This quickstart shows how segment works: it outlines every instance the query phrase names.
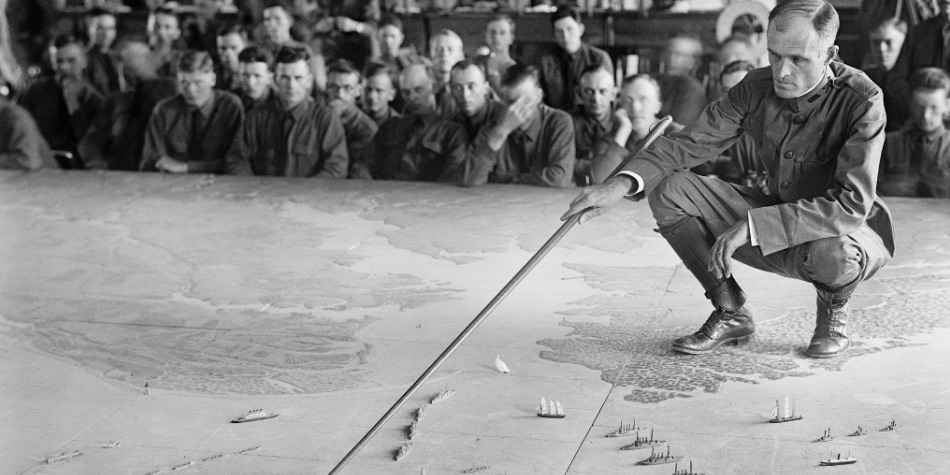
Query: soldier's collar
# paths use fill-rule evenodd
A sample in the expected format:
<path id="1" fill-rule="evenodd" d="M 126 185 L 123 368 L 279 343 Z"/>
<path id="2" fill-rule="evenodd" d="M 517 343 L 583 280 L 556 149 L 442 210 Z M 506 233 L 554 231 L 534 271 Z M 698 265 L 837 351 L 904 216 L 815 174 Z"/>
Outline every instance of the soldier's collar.
<path id="1" fill-rule="evenodd" d="M 788 101 L 794 113 L 807 112 L 815 108 L 825 94 L 829 91 L 829 87 L 839 88 L 845 84 L 834 74 L 830 66 L 828 66 L 822 79 L 809 91 L 794 99 Z"/>

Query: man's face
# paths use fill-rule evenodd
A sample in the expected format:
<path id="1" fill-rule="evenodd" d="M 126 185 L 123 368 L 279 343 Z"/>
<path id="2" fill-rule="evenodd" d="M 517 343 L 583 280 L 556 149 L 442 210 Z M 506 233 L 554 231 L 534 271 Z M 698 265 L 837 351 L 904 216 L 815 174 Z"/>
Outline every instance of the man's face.
<path id="1" fill-rule="evenodd" d="M 378 33 L 382 48 L 388 57 L 396 57 L 404 39 L 404 34 L 400 29 L 393 25 L 386 25 L 380 29 Z"/>
<path id="2" fill-rule="evenodd" d="M 92 44 L 92 46 L 104 49 L 110 48 L 116 38 L 117 32 L 117 25 L 116 18 L 111 15 L 100 15 L 90 19 L 89 34 Z"/>
<path id="3" fill-rule="evenodd" d="M 702 46 L 695 40 L 687 38 L 674 38 L 669 41 L 665 54 L 666 56 L 666 73 L 672 75 L 688 75 L 692 74 L 697 65 L 698 59 L 702 52 Z"/>
<path id="4" fill-rule="evenodd" d="M 837 52 L 837 46 L 821 44 L 818 34 L 808 19 L 796 15 L 784 15 L 771 22 L 768 28 L 767 38 L 770 62 L 773 73 L 773 87 L 778 96 L 785 99 L 797 98 L 816 85 L 824 75 L 826 67 Z"/>
<path id="5" fill-rule="evenodd" d="M 173 15 L 161 14 L 157 14 L 155 18 L 153 26 L 153 35 L 158 45 L 163 46 L 169 46 L 180 37 L 181 33 L 177 17 Z"/>
<path id="6" fill-rule="evenodd" d="M 876 63 L 881 65 L 888 71 L 892 69 L 898 57 L 905 38 L 904 34 L 892 26 L 886 26 L 873 30 L 869 35 L 871 46 L 871 53 Z"/>
<path id="7" fill-rule="evenodd" d="M 481 70 L 476 66 L 473 65 L 463 70 L 453 70 L 451 77 L 451 90 L 453 98 L 457 104 L 466 116 L 471 117 L 483 109 L 487 102 L 488 91 L 489 85 Z"/>
<path id="8" fill-rule="evenodd" d="M 395 89 L 389 74 L 378 74 L 367 79 L 363 93 L 363 105 L 366 110 L 374 116 L 381 116 L 387 109 L 390 103 L 395 97 Z"/>
<path id="9" fill-rule="evenodd" d="M 122 49 L 119 54 L 122 65 L 122 73 L 128 82 L 133 83 L 137 80 L 150 77 L 155 74 L 155 66 L 151 59 L 149 47 L 143 42 L 128 42 Z"/>
<path id="10" fill-rule="evenodd" d="M 937 130 L 943 126 L 943 122 L 950 110 L 950 101 L 947 97 L 949 91 L 941 89 L 935 90 L 918 89 L 913 92 L 911 99 L 911 116 L 917 128 L 924 132 L 932 132 Z"/>
<path id="11" fill-rule="evenodd" d="M 304 101 L 307 97 L 313 84 L 313 76 L 306 62 L 301 60 L 293 63 L 277 63 L 275 70 L 278 96 L 285 106 L 290 107 L 294 106 Z"/>
<path id="12" fill-rule="evenodd" d="M 509 105 L 512 104 L 521 98 L 526 98 L 527 101 L 538 101 L 542 94 L 540 87 L 534 80 L 529 78 L 511 87 L 501 87 L 501 96 L 505 103 Z M 522 130 L 527 129 L 532 123 L 537 115 L 537 106 L 531 110 L 529 117 L 528 117 L 521 126 Z"/>
<path id="13" fill-rule="evenodd" d="M 938 0 L 937 2 L 939 11 L 939 15 L 946 21 L 950 21 L 950 0 Z"/>
<path id="14" fill-rule="evenodd" d="M 623 87 L 620 94 L 620 105 L 627 111 L 628 115 L 635 127 L 637 126 L 652 125 L 656 120 L 661 108 L 660 93 L 657 87 L 650 80 L 640 78 Z"/>
<path id="15" fill-rule="evenodd" d="M 60 48 L 51 48 L 52 60 L 55 67 L 58 78 L 67 78 L 80 79 L 86 66 L 86 59 L 84 53 L 78 44 L 68 44 Z"/>
<path id="16" fill-rule="evenodd" d="M 721 79 L 721 85 L 722 93 L 725 94 L 727 93 L 745 77 L 748 73 L 748 71 L 740 70 L 727 74 L 723 75 Z"/>
<path id="17" fill-rule="evenodd" d="M 420 65 L 412 65 L 404 70 L 400 77 L 400 91 L 405 103 L 403 111 L 407 114 L 428 113 L 435 109 L 435 98 L 433 90 L 433 80 L 426 74 L 424 66 Z"/>
<path id="18" fill-rule="evenodd" d="M 356 100 L 360 93 L 361 88 L 361 84 L 359 75 L 355 73 L 342 73 L 334 72 L 329 74 L 327 80 L 326 93 L 329 105 L 335 109 L 342 110 L 356 108 Z"/>
<path id="19" fill-rule="evenodd" d="M 502 51 L 507 52 L 512 44 L 514 40 L 511 24 L 505 20 L 497 20 L 489 23 L 486 27 L 486 42 L 491 50 L 497 52 Z"/>
<path id="20" fill-rule="evenodd" d="M 275 43 L 281 44 L 287 42 L 290 38 L 290 29 L 292 22 L 288 13 L 282 7 L 272 7 L 263 10 L 263 23 L 265 33 L 269 40 Z"/>
<path id="21" fill-rule="evenodd" d="M 464 59 L 463 45 L 460 39 L 453 36 L 443 35 L 433 38 L 430 52 L 433 62 L 434 67 L 437 71 L 448 72 L 455 63 Z"/>
<path id="22" fill-rule="evenodd" d="M 584 25 L 579 23 L 571 17 L 567 17 L 556 21 L 553 25 L 555 43 L 569 54 L 576 52 L 581 46 L 581 40 L 584 30 Z"/>
<path id="23" fill-rule="evenodd" d="M 617 94 L 617 89 L 613 78 L 611 74 L 604 70 L 599 70 L 593 73 L 585 74 L 580 81 L 579 87 L 582 100 L 587 113 L 597 118 L 601 118 L 611 114 L 611 108 Z"/>
<path id="24" fill-rule="evenodd" d="M 254 62 L 250 63 L 240 63 L 240 69 L 241 75 L 240 84 L 243 92 L 248 96 L 255 100 L 263 99 L 269 91 L 273 83 L 273 74 L 266 63 L 260 62 Z"/>
<path id="25" fill-rule="evenodd" d="M 215 74 L 212 72 L 199 72 L 189 73 L 179 72 L 177 76 L 179 89 L 186 103 L 193 106 L 202 106 L 211 98 L 214 84 L 215 84 Z"/>
<path id="26" fill-rule="evenodd" d="M 218 53 L 222 66 L 232 71 L 237 71 L 239 67 L 238 53 L 246 47 L 244 39 L 238 33 L 230 33 L 223 36 L 218 36 L 216 40 Z"/>

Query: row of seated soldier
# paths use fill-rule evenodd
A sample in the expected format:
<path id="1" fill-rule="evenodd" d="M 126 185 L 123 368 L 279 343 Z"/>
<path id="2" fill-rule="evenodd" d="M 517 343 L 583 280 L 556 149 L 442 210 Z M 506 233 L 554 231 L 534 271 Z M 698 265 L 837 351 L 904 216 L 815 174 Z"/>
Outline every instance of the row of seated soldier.
<path id="1" fill-rule="evenodd" d="M 618 83 L 608 54 L 582 41 L 584 25 L 574 10 L 561 8 L 551 15 L 555 47 L 534 66 L 516 62 L 509 53 L 515 39 L 515 21 L 503 14 L 487 22 L 485 46 L 475 58 L 466 59 L 461 38 L 449 29 L 433 34 L 427 58 L 404 46 L 402 24 L 396 17 L 351 22 L 317 20 L 311 33 L 340 28 L 363 36 L 371 30 L 374 38 L 366 48 L 342 48 L 359 54 L 358 61 L 338 58 L 327 65 L 329 42 L 335 49 L 353 35 L 302 35 L 303 41 L 294 40 L 292 9 L 278 2 L 263 7 L 263 24 L 255 36 L 235 24 L 219 28 L 210 51 L 179 49 L 182 34 L 179 15 L 165 7 L 151 13 L 147 38 L 133 35 L 116 42 L 117 16 L 100 9 L 88 14 L 88 41 L 64 34 L 49 48 L 51 76 L 34 82 L 16 98 L 19 105 L 0 99 L 0 127 L 12 131 L 3 149 L 25 152 L 2 155 L 1 167 L 35 168 L 59 160 L 60 166 L 188 173 L 223 173 L 285 176 L 443 181 L 469 186 L 485 183 L 519 183 L 558 187 L 599 183 L 640 144 L 658 118 L 670 113 L 675 121 L 665 133 L 677 132 L 701 114 L 705 105 L 722 97 L 751 70 L 768 62 L 754 56 L 752 40 L 738 33 L 722 43 L 717 54 L 723 67 L 715 89 L 701 83 L 694 75 L 704 47 L 694 36 L 677 36 L 668 42 L 663 76 L 635 74 Z M 889 131 L 880 169 L 879 190 L 882 194 L 908 196 L 948 196 L 950 169 L 945 126 L 950 84 L 942 67 L 914 70 L 900 87 L 893 78 L 906 24 L 890 19 L 871 31 L 872 57 L 864 70 L 884 88 Z M 740 184 L 765 188 L 764 171 L 745 135 L 698 173 L 713 174 Z M 903 91 L 909 99 L 896 102 L 894 91 Z"/>

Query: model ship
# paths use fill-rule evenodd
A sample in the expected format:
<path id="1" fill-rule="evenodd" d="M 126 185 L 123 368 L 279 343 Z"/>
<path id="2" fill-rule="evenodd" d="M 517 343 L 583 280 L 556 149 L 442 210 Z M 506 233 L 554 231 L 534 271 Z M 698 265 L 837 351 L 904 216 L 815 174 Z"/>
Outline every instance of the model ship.
<path id="1" fill-rule="evenodd" d="M 662 452 L 658 454 L 653 450 L 651 450 L 651 456 L 646 459 L 637 462 L 637 465 L 653 465 L 670 463 L 674 463 L 680 461 L 683 457 L 681 456 L 671 455 L 669 451 L 669 445 L 665 456 Z"/>
<path id="2" fill-rule="evenodd" d="M 441 389 L 437 394 L 432 400 L 431 403 L 436 403 L 447 399 L 455 394 L 456 390 L 445 389 Z"/>
<path id="3" fill-rule="evenodd" d="M 850 437 L 859 436 L 863 436 L 868 434 L 868 432 L 860 426 L 858 426 L 857 430 L 854 432 L 847 435 Z"/>
<path id="4" fill-rule="evenodd" d="M 849 453 L 847 457 L 842 460 L 840 452 L 836 458 L 830 458 L 827 460 L 820 461 L 820 466 L 831 466 L 851 464 L 856 463 L 858 459 L 851 458 Z"/>
<path id="5" fill-rule="evenodd" d="M 490 465 L 476 465 L 473 463 L 472 467 L 463 471 L 462 473 L 474 473 L 490 469 Z"/>
<path id="6" fill-rule="evenodd" d="M 776 405 L 771 414 L 769 422 L 772 423 L 779 423 L 793 421 L 802 419 L 802 415 L 795 415 L 795 403 L 793 399 L 790 407 L 789 403 L 789 399 L 786 397 L 784 401 L 784 411 L 782 411 L 782 407 L 779 402 L 779 400 L 776 400 Z"/>
<path id="7" fill-rule="evenodd" d="M 892 420 L 889 425 L 879 430 L 882 432 L 889 431 L 893 431 L 897 429 L 897 425 L 895 420 L 892 419 Z"/>
<path id="8" fill-rule="evenodd" d="M 628 445 L 621 447 L 620 450 L 631 450 L 644 449 L 649 447 L 653 447 L 661 445 L 667 441 L 660 440 L 655 440 L 653 437 L 653 430 L 651 430 L 649 438 L 645 437 L 641 438 L 636 432 L 636 438 L 634 442 Z"/>
<path id="9" fill-rule="evenodd" d="M 557 400 L 553 400 L 549 403 L 542 397 L 539 405 L 537 409 L 537 417 L 558 418 L 564 418 L 566 414 L 565 414 L 562 406 Z"/>
<path id="10" fill-rule="evenodd" d="M 399 448 L 395 456 L 395 460 L 399 460 L 407 455 L 411 450 L 412 446 L 412 442 L 407 441 Z"/>
<path id="11" fill-rule="evenodd" d="M 53 456 L 46 457 L 45 462 L 47 464 L 51 464 L 66 461 L 71 459 L 82 455 L 81 451 L 75 450 L 71 451 L 63 452 Z"/>
<path id="12" fill-rule="evenodd" d="M 624 437 L 636 434 L 636 432 L 643 429 L 636 427 L 635 418 L 633 424 L 624 424 L 622 420 L 621 420 L 619 429 L 612 433 L 606 435 L 606 437 Z"/>
<path id="13" fill-rule="evenodd" d="M 828 442 L 834 440 L 834 438 L 831 434 L 830 432 L 830 428 L 825 431 L 821 437 L 813 441 L 816 442 Z"/>
<path id="14" fill-rule="evenodd" d="M 685 469 L 681 471 L 678 470 L 678 465 L 679 464 L 675 465 L 673 475 L 705 475 L 705 473 L 699 473 L 693 472 L 692 466 L 692 462 L 690 462 L 689 469 L 688 471 Z"/>
<path id="15" fill-rule="evenodd" d="M 279 415 L 276 413 L 267 413 L 260 409 L 250 411 L 245 415 L 236 418 L 232 420 L 232 423 L 239 423 L 250 422 L 274 418 Z"/>

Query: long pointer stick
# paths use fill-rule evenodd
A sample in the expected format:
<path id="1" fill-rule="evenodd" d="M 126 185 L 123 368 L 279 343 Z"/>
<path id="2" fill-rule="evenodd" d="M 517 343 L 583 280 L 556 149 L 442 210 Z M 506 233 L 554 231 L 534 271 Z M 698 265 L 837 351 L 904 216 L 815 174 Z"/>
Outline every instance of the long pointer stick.
<path id="1" fill-rule="evenodd" d="M 409 388 L 346 455 L 329 473 L 329 475 L 337 474 L 375 435 L 381 428 L 401 407 L 416 391 L 492 312 L 568 232 L 578 221 L 583 214 L 593 208 L 588 208 L 573 215 L 563 223 L 560 227 L 529 260 L 475 318 Z M 666 128 L 672 121 L 671 116 L 666 116 L 656 124 L 643 143 L 617 167 L 612 175 L 619 171 L 634 157 L 642 150 L 650 145 Z"/>

